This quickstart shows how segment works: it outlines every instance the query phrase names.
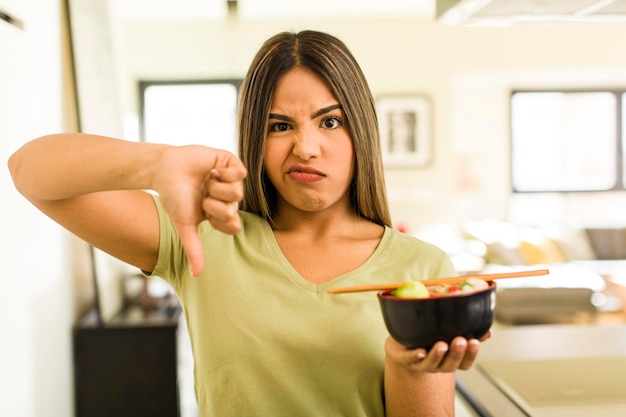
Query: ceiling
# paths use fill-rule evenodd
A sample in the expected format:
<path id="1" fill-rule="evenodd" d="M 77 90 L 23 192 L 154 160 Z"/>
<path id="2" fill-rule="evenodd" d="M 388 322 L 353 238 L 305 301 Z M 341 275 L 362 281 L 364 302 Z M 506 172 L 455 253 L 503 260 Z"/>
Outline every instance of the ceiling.
<path id="1" fill-rule="evenodd" d="M 603 22 L 626 21 L 626 0 L 437 0 L 436 19 L 443 24 L 471 24 L 494 25 L 507 25 L 521 23 L 564 22 Z"/>
<path id="2" fill-rule="evenodd" d="M 310 17 L 315 18 L 342 18 L 407 16 L 422 19 L 436 20 L 442 24 L 459 25 L 507 25 L 520 23 L 590 21 L 604 22 L 611 21 L 626 21 L 626 0 L 310 0 L 306 1 L 298 0 L 110 0 L 117 15 L 123 19 L 143 20 L 150 19 L 224 19 L 230 16 L 242 20 Z"/>
<path id="3" fill-rule="evenodd" d="M 231 0 L 230 3 L 236 3 L 237 18 L 246 19 L 260 19 L 306 17 L 322 18 L 327 17 L 347 17 L 388 16 L 409 15 L 422 18 L 433 18 L 435 14 L 435 0 L 295 0 Z M 194 18 L 219 19 L 228 17 L 228 0 L 112 0 L 120 16 L 127 19 Z"/>

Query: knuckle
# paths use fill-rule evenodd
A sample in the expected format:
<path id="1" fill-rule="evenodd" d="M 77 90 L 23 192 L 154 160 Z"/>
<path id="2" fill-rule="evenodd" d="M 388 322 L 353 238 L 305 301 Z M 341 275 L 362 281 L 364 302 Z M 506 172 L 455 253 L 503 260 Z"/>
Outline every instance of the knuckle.
<path id="1" fill-rule="evenodd" d="M 243 190 L 240 184 L 239 186 L 234 189 L 233 198 L 234 196 L 235 201 L 241 201 L 243 198 Z"/>

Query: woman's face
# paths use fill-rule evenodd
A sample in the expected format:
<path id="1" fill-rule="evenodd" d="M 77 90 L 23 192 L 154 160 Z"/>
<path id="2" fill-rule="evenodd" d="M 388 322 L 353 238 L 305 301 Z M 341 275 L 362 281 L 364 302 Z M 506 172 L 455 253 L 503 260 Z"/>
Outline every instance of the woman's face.
<path id="1" fill-rule="evenodd" d="M 264 157 L 265 169 L 270 180 L 278 192 L 278 210 L 289 207 L 308 212 L 321 211 L 339 205 L 350 205 L 349 189 L 354 173 L 352 140 L 349 134 L 341 106 L 324 81 L 312 71 L 301 67 L 295 67 L 279 79 L 274 92 L 268 122 L 268 133 Z"/>

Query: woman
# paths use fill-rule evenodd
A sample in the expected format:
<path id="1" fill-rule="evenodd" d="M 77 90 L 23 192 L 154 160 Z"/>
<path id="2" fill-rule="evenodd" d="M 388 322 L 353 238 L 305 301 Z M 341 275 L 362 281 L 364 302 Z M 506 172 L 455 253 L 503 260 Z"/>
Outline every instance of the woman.
<path id="1" fill-rule="evenodd" d="M 170 283 L 184 307 L 194 353 L 196 394 L 202 416 L 453 416 L 455 370 L 469 368 L 477 357 L 479 341 L 457 338 L 449 345 L 440 341 L 430 351 L 406 349 L 387 335 L 376 297 L 370 293 L 332 295 L 325 292 L 330 287 L 455 275 L 450 261 L 440 249 L 392 230 L 386 199 L 377 122 L 372 97 L 363 74 L 347 47 L 334 36 L 314 31 L 282 33 L 270 38 L 259 50 L 242 85 L 239 110 L 239 158 L 227 152 L 200 146 L 175 147 L 157 144 L 128 142 L 99 136 L 75 134 L 49 135 L 26 144 L 8 161 L 17 188 L 43 212 L 75 234 L 112 255 Z"/>

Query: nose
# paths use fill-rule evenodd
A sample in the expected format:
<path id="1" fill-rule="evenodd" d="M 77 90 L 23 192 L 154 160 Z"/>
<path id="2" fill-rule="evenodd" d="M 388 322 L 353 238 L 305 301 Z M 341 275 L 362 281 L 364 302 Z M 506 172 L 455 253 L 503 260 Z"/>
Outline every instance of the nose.
<path id="1" fill-rule="evenodd" d="M 292 153 L 302 160 L 309 160 L 317 157 L 320 155 L 321 149 L 320 143 L 321 135 L 315 127 L 311 126 L 307 126 L 298 130 L 294 136 L 294 141 Z"/>

